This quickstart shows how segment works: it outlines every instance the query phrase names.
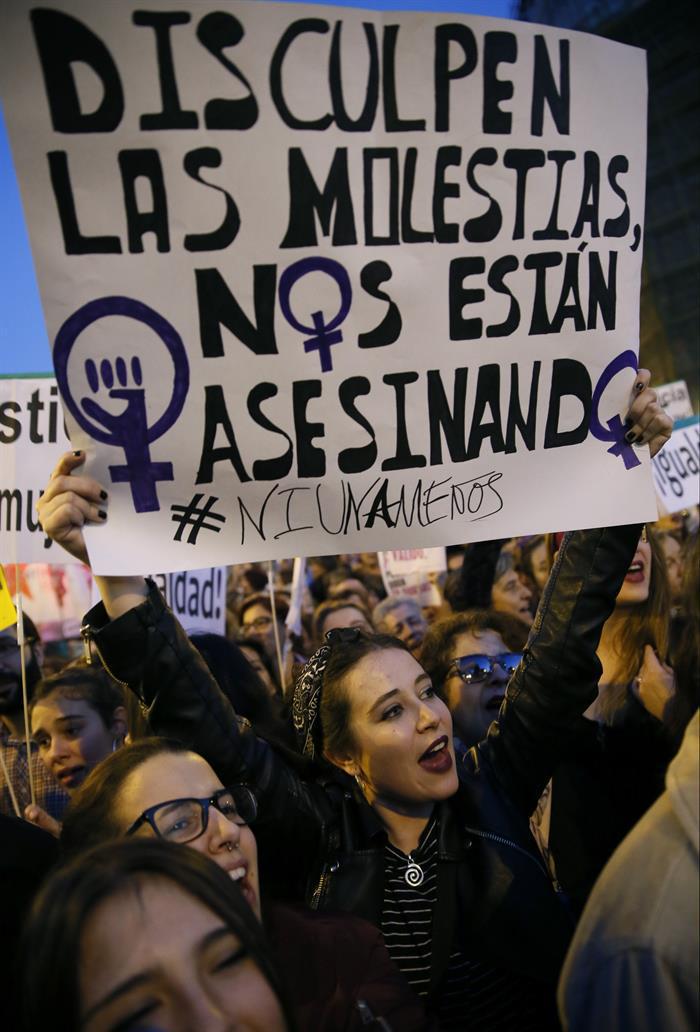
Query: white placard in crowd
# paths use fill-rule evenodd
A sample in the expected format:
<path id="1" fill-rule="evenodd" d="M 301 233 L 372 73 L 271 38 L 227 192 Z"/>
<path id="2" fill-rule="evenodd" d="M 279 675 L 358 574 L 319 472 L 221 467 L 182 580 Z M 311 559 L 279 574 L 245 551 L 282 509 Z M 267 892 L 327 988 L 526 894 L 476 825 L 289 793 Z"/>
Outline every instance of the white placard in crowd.
<path id="1" fill-rule="evenodd" d="M 686 381 L 682 379 L 655 387 L 659 403 L 669 417 L 675 421 L 690 418 L 693 414 L 692 403 Z"/>
<path id="2" fill-rule="evenodd" d="M 389 595 L 413 598 L 422 606 L 439 605 L 441 598 L 435 582 L 436 575 L 447 569 L 445 547 L 433 547 L 435 548 L 391 550 L 378 553 L 378 559 L 385 589 Z"/>
<path id="3" fill-rule="evenodd" d="M 153 578 L 165 597 L 168 604 L 188 633 L 202 632 L 225 635 L 226 597 L 228 573 L 227 567 L 220 567 L 205 569 L 153 574 Z"/>
<path id="4" fill-rule="evenodd" d="M 79 638 L 83 617 L 93 603 L 93 580 L 90 570 L 85 565 L 74 562 L 14 564 L 6 566 L 6 574 L 12 593 L 19 592 L 22 596 L 22 604 L 25 614 L 30 616 L 39 631 L 42 641 L 51 642 L 65 638 Z"/>
<path id="5" fill-rule="evenodd" d="M 51 473 L 62 454 L 72 446 L 65 432 L 62 412 L 55 378 L 0 378 L 0 562 L 71 564 L 78 562 L 45 536 L 39 524 L 36 503 L 47 484 Z"/>
<path id="6" fill-rule="evenodd" d="M 304 604 L 304 595 L 306 588 L 306 562 L 304 558 L 296 557 L 294 561 L 290 591 L 288 612 L 285 624 L 289 631 L 299 637 L 302 633 L 302 612 Z"/>
<path id="7" fill-rule="evenodd" d="M 156 564 L 164 570 L 300 555 L 417 547 L 651 518 L 656 510 L 648 457 L 625 445 L 623 421 L 636 364 L 646 150 L 646 76 L 644 51 L 564 29 L 453 14 L 383 12 L 242 2 L 64 2 L 37 7 L 27 0 L 5 0 L 0 10 L 0 85 L 54 360 L 72 441 L 89 453 L 88 468 L 110 491 L 109 520 L 88 533 L 91 560 L 97 572 L 139 572 Z"/>
<path id="8" fill-rule="evenodd" d="M 404 576 L 408 574 L 416 574 L 439 573 L 445 571 L 447 567 L 445 547 L 435 547 L 434 548 L 390 550 L 382 553 L 379 558 L 388 574 L 395 576 Z"/>
<path id="9" fill-rule="evenodd" d="M 695 416 L 676 424 L 671 438 L 660 453 L 652 460 L 653 474 L 658 498 L 665 512 L 672 513 L 700 504 L 700 417 Z"/>

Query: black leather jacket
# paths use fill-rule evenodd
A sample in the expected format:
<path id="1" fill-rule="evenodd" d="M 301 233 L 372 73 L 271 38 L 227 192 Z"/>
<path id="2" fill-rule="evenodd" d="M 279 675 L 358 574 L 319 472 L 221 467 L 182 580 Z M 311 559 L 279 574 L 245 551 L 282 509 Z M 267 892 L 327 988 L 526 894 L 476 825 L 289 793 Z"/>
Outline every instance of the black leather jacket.
<path id="1" fill-rule="evenodd" d="M 554 892 L 529 830 L 528 819 L 555 768 L 584 729 L 583 713 L 595 697 L 601 669 L 596 653 L 602 627 L 610 613 L 637 545 L 639 526 L 575 532 L 565 538 L 539 607 L 522 662 L 509 684 L 506 699 L 486 738 L 468 753 L 459 770 L 460 786 L 456 795 L 439 806 L 438 906 L 434 922 L 432 987 L 437 987 L 446 966 L 455 930 L 465 951 L 481 960 L 548 983 L 556 980 L 573 927 L 567 908 Z M 139 695 L 155 733 L 180 738 L 209 761 L 223 782 L 242 781 L 256 787 L 262 820 L 255 826 L 261 852 L 270 852 L 295 878 L 304 877 L 306 900 L 315 908 L 349 911 L 380 925 L 383 891 L 383 828 L 376 814 L 349 783 L 332 777 L 306 781 L 276 752 L 239 720 L 154 587 L 145 602 L 111 623 L 101 605 L 86 616 L 86 627 L 107 669 Z"/>

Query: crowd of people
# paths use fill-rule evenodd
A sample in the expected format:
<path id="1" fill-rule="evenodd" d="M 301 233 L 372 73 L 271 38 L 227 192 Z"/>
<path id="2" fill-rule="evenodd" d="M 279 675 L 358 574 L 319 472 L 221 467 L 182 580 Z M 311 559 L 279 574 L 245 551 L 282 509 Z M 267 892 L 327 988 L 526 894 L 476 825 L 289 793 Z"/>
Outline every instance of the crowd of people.
<path id="1" fill-rule="evenodd" d="M 40 635 L 25 615 L 23 651 L 13 626 L 0 633 L 0 828 L 6 925 L 3 943 L 4 1010 L 9 1029 L 120 1032 L 419 1030 L 683 1030 L 698 1026 L 698 706 L 700 655 L 697 510 L 644 526 L 626 526 L 453 546 L 428 595 L 387 596 L 375 552 L 308 559 L 299 634 L 286 627 L 292 564 L 251 564 L 230 568 L 226 636 L 184 633 L 153 583 L 136 577 L 96 577 L 102 601 L 84 617 L 85 657 L 43 677 Z M 81 528 L 109 508 L 106 490 L 82 471 L 83 453 L 64 455 L 38 505 L 43 529 L 72 555 L 88 562 Z M 671 431 L 641 370 L 627 417 L 639 444 L 657 452 Z M 22 702 L 22 650 L 29 706 Z"/>

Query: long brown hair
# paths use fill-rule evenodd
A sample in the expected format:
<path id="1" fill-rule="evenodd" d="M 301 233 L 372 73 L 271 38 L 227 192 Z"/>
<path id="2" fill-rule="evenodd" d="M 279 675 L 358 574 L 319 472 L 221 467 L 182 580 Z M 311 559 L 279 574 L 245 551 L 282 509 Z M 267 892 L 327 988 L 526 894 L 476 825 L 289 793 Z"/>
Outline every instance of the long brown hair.
<path id="1" fill-rule="evenodd" d="M 673 658 L 673 664 L 676 675 L 676 692 L 663 716 L 665 722 L 679 743 L 689 721 L 700 703 L 700 535 L 697 531 L 685 544 L 683 551 L 684 564 L 682 585 L 683 627 Z"/>
<path id="2" fill-rule="evenodd" d="M 56 871 L 43 888 L 34 905 L 23 934 L 21 967 L 27 1032 L 36 1032 L 50 1028 L 56 1032 L 73 1032 L 82 1026 L 81 1015 L 80 957 L 85 926 L 97 907 L 106 900 L 131 892 L 138 893 L 141 884 L 148 879 L 164 879 L 214 913 L 240 941 L 278 999 L 289 1031 L 293 1032 L 296 1026 L 279 973 L 262 928 L 237 886 L 223 869 L 197 851 L 159 840 L 138 838 L 103 844 Z"/>
<path id="3" fill-rule="evenodd" d="M 644 649 L 647 644 L 654 649 L 662 662 L 668 661 L 669 644 L 670 594 L 663 551 L 654 534 L 646 526 L 645 530 L 651 551 L 651 561 L 649 591 L 646 601 L 625 608 L 624 620 L 619 621 L 612 640 L 612 645 L 618 660 L 610 683 L 612 688 L 601 698 L 601 709 L 604 718 L 608 718 L 619 708 L 628 686 L 638 674 L 644 658 Z"/>

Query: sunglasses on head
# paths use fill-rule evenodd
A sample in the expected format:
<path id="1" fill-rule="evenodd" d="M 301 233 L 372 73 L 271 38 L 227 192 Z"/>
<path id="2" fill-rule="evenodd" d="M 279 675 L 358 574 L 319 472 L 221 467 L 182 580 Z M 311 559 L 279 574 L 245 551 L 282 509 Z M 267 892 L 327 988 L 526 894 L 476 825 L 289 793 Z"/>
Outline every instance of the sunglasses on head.
<path id="1" fill-rule="evenodd" d="M 494 656 L 488 656 L 480 654 L 472 654 L 459 657 L 451 662 L 450 669 L 459 675 L 465 684 L 471 685 L 482 683 L 493 673 L 496 663 L 510 677 L 519 664 L 522 658 L 522 653 L 502 653 Z"/>

